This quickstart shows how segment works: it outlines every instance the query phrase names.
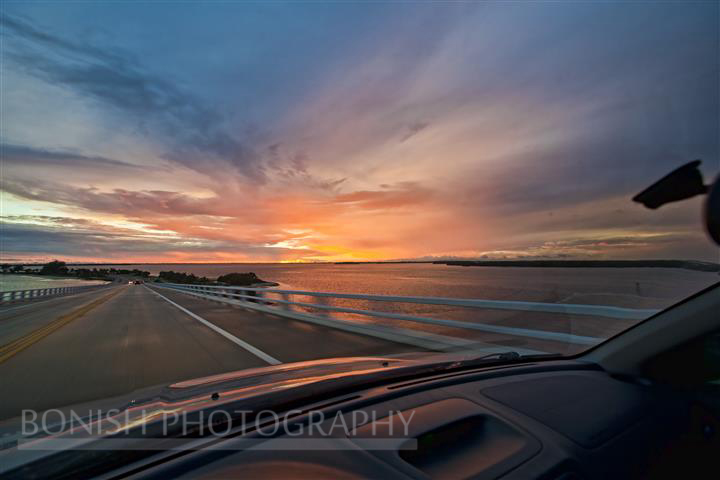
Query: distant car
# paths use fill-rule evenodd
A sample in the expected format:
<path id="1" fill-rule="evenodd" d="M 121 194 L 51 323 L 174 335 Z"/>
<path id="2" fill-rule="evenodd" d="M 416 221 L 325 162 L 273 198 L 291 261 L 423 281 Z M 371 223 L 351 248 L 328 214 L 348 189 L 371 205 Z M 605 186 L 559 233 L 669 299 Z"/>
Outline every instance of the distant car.
<path id="1" fill-rule="evenodd" d="M 134 282 L 132 281 L 128 281 L 128 284 L 132 285 Z"/>
<path id="2" fill-rule="evenodd" d="M 136 280 L 135 279 L 134 284 L 138 285 L 143 283 L 142 281 Z"/>

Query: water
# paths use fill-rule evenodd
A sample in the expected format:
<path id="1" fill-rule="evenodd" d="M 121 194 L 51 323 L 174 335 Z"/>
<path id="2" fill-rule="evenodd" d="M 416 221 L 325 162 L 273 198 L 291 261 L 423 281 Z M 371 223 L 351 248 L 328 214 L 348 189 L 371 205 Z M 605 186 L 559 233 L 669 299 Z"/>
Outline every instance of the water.
<path id="1" fill-rule="evenodd" d="M 511 267 L 468 267 L 428 264 L 194 264 L 141 265 L 122 266 L 149 271 L 154 275 L 164 270 L 171 270 L 215 278 L 226 273 L 252 271 L 264 280 L 280 283 L 282 288 L 301 290 L 388 295 L 428 296 L 568 303 L 597 304 L 636 308 L 664 308 L 720 280 L 718 274 L 680 269 L 648 268 L 533 268 Z"/>
<path id="2" fill-rule="evenodd" d="M 102 281 L 69 279 L 53 277 L 9 274 L 2 274 L 0 277 L 0 292 L 10 291 L 46 288 L 93 285 L 106 283 Z"/>

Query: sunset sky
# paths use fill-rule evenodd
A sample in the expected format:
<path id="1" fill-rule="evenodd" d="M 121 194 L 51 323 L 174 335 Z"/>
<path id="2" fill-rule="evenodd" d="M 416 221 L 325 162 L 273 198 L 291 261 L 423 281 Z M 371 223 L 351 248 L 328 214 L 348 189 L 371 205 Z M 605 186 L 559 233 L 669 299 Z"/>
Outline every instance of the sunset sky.
<path id="1" fill-rule="evenodd" d="M 282 3 L 2 2 L 1 116 L 2 260 L 8 261 L 46 260 L 136 262 L 238 262 L 370 260 L 446 257 L 535 258 L 682 258 L 718 261 L 718 251 L 705 237 L 700 223 L 701 198 L 651 211 L 629 201 L 633 195 L 675 167 L 700 157 L 708 182 L 719 170 L 719 2 L 684 2 Z"/>

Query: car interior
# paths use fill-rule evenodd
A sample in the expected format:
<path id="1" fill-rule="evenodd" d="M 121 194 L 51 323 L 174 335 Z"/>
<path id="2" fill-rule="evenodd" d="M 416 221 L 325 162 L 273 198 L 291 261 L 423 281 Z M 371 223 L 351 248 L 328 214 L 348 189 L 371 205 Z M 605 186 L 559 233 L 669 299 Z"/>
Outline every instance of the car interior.
<path id="1" fill-rule="evenodd" d="M 0 354 L 0 480 L 69 480 L 264 479 L 567 480 L 720 478 L 720 190 L 718 57 L 719 8 L 714 2 L 667 2 L 401 1 L 23 2 L 9 0 L 0 8 L 2 79 L 1 223 Z M 47 412 L 60 413 L 61 421 L 45 423 Z"/>

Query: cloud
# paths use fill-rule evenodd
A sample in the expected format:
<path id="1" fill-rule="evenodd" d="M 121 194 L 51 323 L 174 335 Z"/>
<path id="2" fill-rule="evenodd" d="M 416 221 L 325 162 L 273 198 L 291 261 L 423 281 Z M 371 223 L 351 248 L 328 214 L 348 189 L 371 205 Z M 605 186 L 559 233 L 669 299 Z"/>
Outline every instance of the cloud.
<path id="1" fill-rule="evenodd" d="M 70 227 L 74 228 L 87 226 L 100 225 L 96 222 L 85 218 L 59 217 L 55 217 L 46 215 L 4 215 L 0 217 L 0 221 L 7 223 L 21 223 L 56 226 L 61 227 Z"/>
<path id="2" fill-rule="evenodd" d="M 407 132 L 400 138 L 400 144 L 408 140 L 429 126 L 429 122 L 423 122 L 419 121 L 414 123 L 413 123 L 407 127 Z"/>
<path id="3" fill-rule="evenodd" d="M 111 108 L 141 126 L 148 136 L 165 138 L 169 144 L 168 159 L 205 174 L 212 174 L 211 164 L 226 164 L 255 181 L 264 181 L 264 174 L 252 149 L 226 132 L 222 115 L 167 79 L 151 73 L 132 57 L 120 50 L 75 41 L 51 34 L 19 18 L 1 15 L 0 20 L 5 38 L 3 56 L 25 72 L 55 85 L 60 85 Z"/>
<path id="4" fill-rule="evenodd" d="M 625 231 L 616 235 L 605 235 L 601 233 L 575 232 L 574 235 L 583 235 L 576 237 L 568 236 L 561 240 L 550 240 L 540 243 L 511 246 L 507 249 L 478 252 L 474 258 L 570 258 L 579 259 L 586 258 L 609 259 L 691 259 L 700 257 L 716 263 L 719 259 L 717 249 L 701 231 L 681 230 L 666 232 L 658 232 L 636 229 Z"/>
<path id="5" fill-rule="evenodd" d="M 78 207 L 94 212 L 114 213 L 135 216 L 151 213 L 198 215 L 220 215 L 226 208 L 217 198 L 197 198 L 182 193 L 170 191 L 136 191 L 121 189 L 114 189 L 110 191 L 102 191 L 93 187 L 82 188 L 63 184 L 36 180 L 25 180 L 3 179 L 2 184 L 3 190 L 18 197 L 32 200 Z"/>
<path id="6" fill-rule="evenodd" d="M 133 164 L 100 156 L 90 156 L 74 152 L 33 147 L 3 143 L 0 146 L 0 158 L 5 166 L 12 164 L 23 166 L 34 165 L 67 167 L 68 169 L 77 168 L 103 168 L 124 169 L 134 171 L 147 170 L 148 167 Z"/>
<path id="7" fill-rule="evenodd" d="M 385 190 L 376 190 L 356 191 L 338 195 L 333 198 L 332 203 L 350 205 L 359 209 L 384 211 L 383 210 L 414 206 L 427 202 L 432 198 L 432 191 L 412 182 L 406 182 L 393 185 L 385 185 Z"/>
<path id="8" fill-rule="evenodd" d="M 301 187 L 307 189 L 315 189 L 329 191 L 336 191 L 341 185 L 347 181 L 347 178 L 325 178 L 312 174 L 309 169 L 310 158 L 306 153 L 301 151 L 292 153 L 286 150 L 281 143 L 274 143 L 267 147 L 267 159 L 264 164 L 266 171 L 269 175 L 273 183 L 287 185 L 294 187 Z"/>
<path id="9" fill-rule="evenodd" d="M 195 261 L 230 256 L 237 258 L 255 258 L 259 256 L 271 260 L 280 260 L 297 255 L 297 249 L 249 243 L 217 241 L 171 234 L 160 234 L 128 228 L 120 228 L 82 219 L 63 217 L 35 216 L 5 216 L 0 221 L 0 227 L 2 231 L 2 253 L 4 257 L 7 252 L 16 252 L 27 257 L 60 255 L 74 258 L 103 259 L 114 260 L 127 258 L 144 259 L 172 259 L 185 255 Z M 315 255 L 324 254 L 306 249 L 304 253 Z"/>

